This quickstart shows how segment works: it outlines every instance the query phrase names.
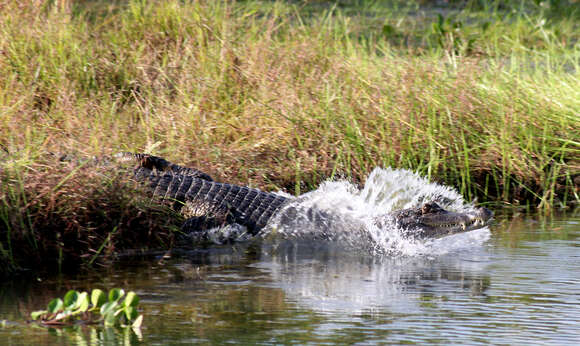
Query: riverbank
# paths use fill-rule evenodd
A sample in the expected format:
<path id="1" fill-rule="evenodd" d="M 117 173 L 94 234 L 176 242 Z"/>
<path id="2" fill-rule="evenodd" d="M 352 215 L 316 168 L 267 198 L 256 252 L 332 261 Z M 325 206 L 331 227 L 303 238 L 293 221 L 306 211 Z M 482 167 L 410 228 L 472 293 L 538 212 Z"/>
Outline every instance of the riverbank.
<path id="1" fill-rule="evenodd" d="M 3 223 L 0 263 L 3 269 L 0 273 L 24 269 L 31 270 L 71 271 L 83 267 L 107 265 L 116 259 L 119 252 L 129 249 L 136 253 L 150 249 L 170 249 L 183 219 L 168 208 L 153 201 L 143 188 L 130 180 L 126 170 L 114 171 L 111 167 L 61 161 L 54 156 L 51 160 L 46 157 L 41 164 L 33 164 L 27 167 L 27 176 L 5 173 L 2 177 L 3 194 L 0 218 Z"/>
<path id="2" fill-rule="evenodd" d="M 109 176 L 61 164 L 47 152 L 87 156 L 109 154 L 123 150 L 154 153 L 175 162 L 197 167 L 222 181 L 299 194 L 314 188 L 327 179 L 345 178 L 360 183 L 376 165 L 413 169 L 435 181 L 456 187 L 469 201 L 477 197 L 480 203 L 554 210 L 579 204 L 580 136 L 577 123 L 580 109 L 578 4 L 526 3 L 503 1 L 482 7 L 471 1 L 468 6 L 435 7 L 402 1 L 388 6 L 362 1 L 356 7 L 343 3 L 213 2 L 101 2 L 82 4 L 61 1 L 38 4 L 6 3 L 0 12 L 0 153 L 2 257 L 17 266 L 15 257 L 45 259 L 58 263 L 88 264 L 105 250 L 168 245 L 174 224 L 162 211 L 153 214 L 132 190 L 112 183 Z M 151 234 L 157 235 L 156 244 L 149 243 Z M 46 253 L 39 245 L 52 244 Z M 60 239 L 65 232 L 72 238 Z"/>

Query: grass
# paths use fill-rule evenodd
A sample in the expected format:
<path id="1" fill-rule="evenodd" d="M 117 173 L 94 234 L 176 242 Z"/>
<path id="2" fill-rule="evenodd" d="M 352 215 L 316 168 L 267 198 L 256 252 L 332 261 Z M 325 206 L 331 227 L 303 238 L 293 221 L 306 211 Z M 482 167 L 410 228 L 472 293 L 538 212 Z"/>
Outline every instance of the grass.
<path id="1" fill-rule="evenodd" d="M 111 185 L 110 173 L 97 174 L 81 167 L 65 167 L 47 153 L 70 153 L 87 156 L 109 154 L 123 150 L 152 152 L 175 162 L 196 166 L 222 181 L 299 193 L 312 189 L 325 179 L 344 177 L 360 183 L 375 166 L 390 166 L 413 169 L 437 181 L 457 187 L 468 199 L 478 198 L 481 203 L 535 207 L 548 211 L 578 204 L 580 165 L 580 84 L 578 78 L 580 58 L 580 5 L 574 1 L 467 1 L 436 7 L 429 2 L 337 1 L 280 2 L 272 1 L 111 1 L 83 2 L 38 0 L 34 2 L 7 2 L 0 5 L 0 176 L 1 259 L 19 265 L 16 252 L 54 258 L 94 258 L 95 249 L 123 248 L 122 239 L 161 220 L 160 230 L 169 223 L 156 213 L 151 220 L 130 189 Z M 142 229 L 126 221 L 137 218 Z M 139 244 L 153 244 L 142 239 Z"/>
<path id="2" fill-rule="evenodd" d="M 104 265 L 114 259 L 117 251 L 154 247 L 170 247 L 174 240 L 174 231 L 179 228 L 180 218 L 162 206 L 150 201 L 142 189 L 123 177 L 122 172 L 110 172 L 107 168 L 59 162 L 56 158 L 51 161 L 45 158 L 45 165 L 36 164 L 26 167 L 34 173 L 35 179 L 22 179 L 7 172 L 3 177 L 2 185 L 5 189 L 0 210 L 0 219 L 4 228 L 2 234 L 2 269 L 7 272 L 20 268 L 50 268 L 61 271 L 82 266 Z"/>

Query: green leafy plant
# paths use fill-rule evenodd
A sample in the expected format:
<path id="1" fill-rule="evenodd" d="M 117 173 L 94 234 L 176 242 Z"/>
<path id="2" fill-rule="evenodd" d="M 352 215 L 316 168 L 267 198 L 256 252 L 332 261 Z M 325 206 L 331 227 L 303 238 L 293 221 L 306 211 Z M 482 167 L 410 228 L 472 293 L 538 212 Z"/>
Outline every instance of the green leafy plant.
<path id="1" fill-rule="evenodd" d="M 49 302 L 46 310 L 35 311 L 31 313 L 31 319 L 37 321 L 44 325 L 66 325 L 78 323 L 98 323 L 102 321 L 106 326 L 114 326 L 140 328 L 144 316 L 138 314 L 137 307 L 139 299 L 135 292 L 130 291 L 126 295 L 124 290 L 119 288 L 110 289 L 108 296 L 100 289 L 93 289 L 89 298 L 88 292 L 79 292 L 75 290 L 71 290 L 66 293 L 63 299 L 56 298 Z"/>

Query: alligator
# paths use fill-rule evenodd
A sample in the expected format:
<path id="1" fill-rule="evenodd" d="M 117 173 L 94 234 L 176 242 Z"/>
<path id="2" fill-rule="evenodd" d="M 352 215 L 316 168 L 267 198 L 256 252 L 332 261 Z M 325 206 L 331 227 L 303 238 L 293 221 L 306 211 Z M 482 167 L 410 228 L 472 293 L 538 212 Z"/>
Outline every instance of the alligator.
<path id="1" fill-rule="evenodd" d="M 218 226 L 237 224 L 246 227 L 248 233 L 253 236 L 257 235 L 277 213 L 295 199 L 274 193 L 265 192 L 258 189 L 213 181 L 208 174 L 193 168 L 183 167 L 156 156 L 145 154 L 121 153 L 115 156 L 117 161 L 137 163 L 133 170 L 135 180 L 148 186 L 153 195 L 169 203 L 186 218 L 181 230 L 187 233 L 201 232 Z M 376 218 L 376 224 L 380 226 L 392 221 L 414 238 L 436 238 L 477 229 L 487 226 L 494 215 L 490 210 L 480 207 L 471 212 L 461 213 L 448 211 L 431 200 L 419 207 L 399 210 L 384 214 Z"/>

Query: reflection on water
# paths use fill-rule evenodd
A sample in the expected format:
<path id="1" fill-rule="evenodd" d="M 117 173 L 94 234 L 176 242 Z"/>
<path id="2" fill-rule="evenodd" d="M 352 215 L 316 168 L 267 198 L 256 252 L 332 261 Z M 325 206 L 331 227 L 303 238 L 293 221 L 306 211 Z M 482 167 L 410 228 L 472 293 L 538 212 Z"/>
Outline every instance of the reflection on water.
<path id="1" fill-rule="evenodd" d="M 33 328 L 22 323 L 30 311 L 41 308 L 53 297 L 73 288 L 78 289 L 123 287 L 138 292 L 145 318 L 141 341 L 148 344 L 187 343 L 221 343 L 232 341 L 250 343 L 277 343 L 430 342 L 470 344 L 488 342 L 504 344 L 534 343 L 573 344 L 580 342 L 580 216 L 569 215 L 565 218 L 544 219 L 532 218 L 503 218 L 492 229 L 491 238 L 485 242 L 468 240 L 478 235 L 465 234 L 429 246 L 435 251 L 429 256 L 387 257 L 382 258 L 348 252 L 335 245 L 293 242 L 272 244 L 239 244 L 235 246 L 222 246 L 181 254 L 170 259 L 148 259 L 122 264 L 107 271 L 70 277 L 5 281 L 0 286 L 0 320 L 6 320 L 4 327 L 0 327 L 0 339 L 9 344 L 32 344 L 100 342 L 138 343 L 139 337 L 109 330 L 84 328 L 77 331 L 48 332 L 45 328 Z"/>
<path id="2" fill-rule="evenodd" d="M 274 286 L 283 288 L 288 299 L 301 306 L 328 314 L 363 314 L 368 316 L 384 314 L 387 310 L 391 314 L 404 314 L 420 311 L 424 300 L 435 294 L 443 296 L 461 294 L 482 295 L 489 286 L 489 276 L 482 272 L 487 262 L 484 254 L 458 254 L 431 259 L 425 257 L 413 258 L 386 258 L 382 259 L 364 258 L 345 259 L 344 254 L 337 254 L 319 256 L 293 248 L 290 253 L 285 253 L 272 257 L 270 261 L 265 261 L 255 264 L 260 268 L 267 270 L 271 275 Z"/>

